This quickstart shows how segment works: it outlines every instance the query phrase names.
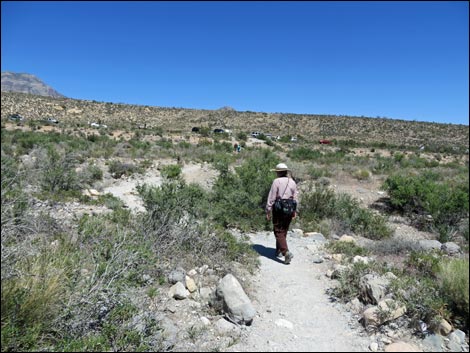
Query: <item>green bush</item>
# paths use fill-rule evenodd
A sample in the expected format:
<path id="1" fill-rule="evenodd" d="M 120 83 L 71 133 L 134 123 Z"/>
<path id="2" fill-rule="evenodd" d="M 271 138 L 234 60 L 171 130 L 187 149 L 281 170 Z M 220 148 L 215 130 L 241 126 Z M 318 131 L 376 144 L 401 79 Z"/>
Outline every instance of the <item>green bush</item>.
<path id="1" fill-rule="evenodd" d="M 360 296 L 361 292 L 360 279 L 367 274 L 375 272 L 373 268 L 369 265 L 367 265 L 362 262 L 357 262 L 348 267 L 343 271 L 340 272 L 338 280 L 338 285 L 331 289 L 331 294 L 336 297 L 341 299 L 345 302 L 349 301 Z"/>
<path id="2" fill-rule="evenodd" d="M 346 194 L 342 194 L 336 195 L 332 189 L 319 183 L 314 184 L 310 184 L 309 189 L 303 193 L 300 202 L 300 214 L 303 222 L 311 226 L 316 224 L 326 218 L 334 220 L 342 232 L 346 232 L 351 231 L 371 239 L 381 239 L 390 237 L 392 233 L 391 229 L 387 226 L 385 218 L 367 209 L 362 208 L 357 200 Z"/>
<path id="3" fill-rule="evenodd" d="M 176 179 L 180 177 L 182 172 L 182 169 L 180 165 L 176 164 L 172 165 L 167 165 L 161 168 L 161 175 L 166 178 L 171 179 Z"/>
<path id="4" fill-rule="evenodd" d="M 103 171 L 97 166 L 93 164 L 89 164 L 79 175 L 80 184 L 90 186 L 96 181 L 99 181 L 103 179 Z"/>
<path id="5" fill-rule="evenodd" d="M 173 147 L 173 143 L 172 143 L 171 139 L 162 139 L 158 141 L 157 140 L 155 144 L 165 149 L 171 149 Z"/>
<path id="6" fill-rule="evenodd" d="M 468 259 L 450 259 L 448 260 L 444 260 L 440 262 L 437 272 L 437 276 L 439 279 L 442 293 L 447 298 L 450 303 L 450 307 L 454 310 L 457 316 L 465 321 L 468 329 L 469 307 L 469 263 Z"/>
<path id="7" fill-rule="evenodd" d="M 366 180 L 370 178 L 370 174 L 369 171 L 363 169 L 359 169 L 355 171 L 354 170 L 353 175 L 354 177 L 359 180 Z"/>
<path id="8" fill-rule="evenodd" d="M 50 193 L 73 190 L 79 190 L 80 188 L 78 177 L 75 168 L 75 161 L 73 156 L 69 153 L 62 154 L 52 148 L 48 148 L 45 156 L 38 160 L 38 164 L 41 169 L 40 183 L 43 191 L 52 192 Z"/>
<path id="9" fill-rule="evenodd" d="M 319 151 L 304 147 L 300 147 L 294 149 L 288 153 L 288 157 L 292 158 L 294 160 L 316 160 L 321 158 L 323 154 Z"/>
<path id="10" fill-rule="evenodd" d="M 269 150 L 258 150 L 252 155 L 248 156 L 242 165 L 235 168 L 235 172 L 229 172 L 228 163 L 224 162 L 217 166 L 220 174 L 213 188 L 211 213 L 215 221 L 225 227 L 238 227 L 245 230 L 252 229 L 263 229 L 266 225 L 264 209 L 272 182 L 276 176 L 271 170 L 278 162 L 277 157 Z"/>
<path id="11" fill-rule="evenodd" d="M 3 231 L 7 228 L 19 222 L 19 220 L 26 210 L 28 205 L 28 199 L 23 189 L 24 173 L 19 170 L 17 163 L 12 157 L 2 155 L 1 160 L 1 207 L 2 229 L 2 241 L 3 239 Z"/>
<path id="12" fill-rule="evenodd" d="M 402 273 L 397 279 L 392 282 L 391 291 L 397 300 L 406 303 L 407 311 L 407 316 L 416 321 L 421 320 L 430 323 L 434 321 L 438 318 L 450 319 L 450 315 L 446 308 L 446 300 L 441 296 L 439 286 L 435 278 L 424 276 L 417 274 Z"/>
<path id="13" fill-rule="evenodd" d="M 406 263 L 409 268 L 410 272 L 415 273 L 419 273 L 420 275 L 424 275 L 432 277 L 436 274 L 440 265 L 441 258 L 440 253 L 436 252 L 420 252 L 412 251 Z"/>
<path id="14" fill-rule="evenodd" d="M 236 136 L 237 139 L 241 141 L 247 141 L 248 137 L 247 133 L 243 132 L 238 132 Z"/>
<path id="15" fill-rule="evenodd" d="M 394 175 L 387 178 L 381 187 L 389 193 L 391 205 L 402 212 L 418 214 L 424 216 L 429 213 L 432 217 L 433 223 L 436 228 L 445 232 L 453 227 L 456 227 L 462 219 L 468 215 L 469 209 L 469 192 L 468 179 L 462 182 L 454 183 L 450 181 L 441 183 L 430 180 L 429 175 L 416 176 L 418 177 L 408 176 Z"/>
<path id="16" fill-rule="evenodd" d="M 231 262 L 228 260 L 247 261 L 247 257 L 251 258 L 250 246 L 236 239 L 221 227 L 213 222 L 212 217 L 213 209 L 218 207 L 213 201 L 210 195 L 199 186 L 194 184 L 188 185 L 181 180 L 168 180 L 158 187 L 151 187 L 147 185 L 142 185 L 137 188 L 144 202 L 146 210 L 140 223 L 139 231 L 142 235 L 143 240 L 148 243 L 158 257 L 180 265 L 184 263 L 189 267 L 197 265 L 218 263 L 218 265 Z"/>
<path id="17" fill-rule="evenodd" d="M 334 207 L 336 198 L 334 191 L 330 188 L 320 183 L 310 183 L 307 187 L 306 191 L 302 193 L 300 203 L 300 213 L 303 221 L 308 222 L 317 222 L 326 218 L 333 218 L 335 213 Z"/>
<path id="18" fill-rule="evenodd" d="M 133 164 L 127 163 L 123 163 L 119 161 L 114 160 L 110 162 L 108 167 L 109 171 L 113 177 L 113 178 L 118 179 L 122 177 L 122 175 L 130 176 L 131 175 L 135 172 L 137 171 L 137 167 Z"/>
<path id="19" fill-rule="evenodd" d="M 326 168 L 318 167 L 314 167 L 312 166 L 308 168 L 308 175 L 314 180 L 321 179 L 319 178 L 326 177 L 331 177 L 332 175 L 332 173 Z"/>
<path id="20" fill-rule="evenodd" d="M 353 257 L 358 255 L 360 256 L 364 256 L 368 254 L 368 253 L 367 249 L 361 247 L 353 243 L 349 242 L 339 241 L 335 241 L 337 242 L 332 242 L 328 243 L 326 247 L 330 252 L 344 254 L 350 257 Z"/>
<path id="21" fill-rule="evenodd" d="M 69 281 L 72 276 L 70 264 L 75 256 L 68 253 L 68 249 L 59 245 L 58 249 L 43 248 L 38 250 L 37 254 L 24 258 L 14 265 L 18 275 L 5 278 L 2 275 L 1 307 L 2 319 L 2 351 L 15 351 L 36 350 L 41 344 L 46 332 L 50 329 L 63 307 L 64 299 Z"/>

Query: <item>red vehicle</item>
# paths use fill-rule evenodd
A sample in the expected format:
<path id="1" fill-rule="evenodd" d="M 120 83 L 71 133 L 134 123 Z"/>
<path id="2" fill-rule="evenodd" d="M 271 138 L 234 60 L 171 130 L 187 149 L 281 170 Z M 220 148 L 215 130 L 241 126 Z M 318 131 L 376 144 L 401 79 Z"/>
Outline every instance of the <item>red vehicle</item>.
<path id="1" fill-rule="evenodd" d="M 320 142 L 318 143 L 323 144 L 329 144 L 333 143 L 329 140 L 323 139 L 318 141 Z"/>

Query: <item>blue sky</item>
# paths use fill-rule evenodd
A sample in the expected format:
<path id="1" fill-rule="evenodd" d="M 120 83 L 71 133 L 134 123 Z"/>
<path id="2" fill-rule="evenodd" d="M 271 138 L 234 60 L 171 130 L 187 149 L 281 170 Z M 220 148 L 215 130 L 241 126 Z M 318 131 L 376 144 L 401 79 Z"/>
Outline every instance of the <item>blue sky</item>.
<path id="1" fill-rule="evenodd" d="M 282 112 L 286 113 L 347 115 L 460 124 L 469 125 L 469 5 L 467 1 L 315 2 L 275 1 L 218 2 L 178 1 L 165 2 L 127 1 L 107 2 L 87 1 L 83 2 L 1 1 L 1 70 L 35 75 L 67 97 L 107 102 L 202 109 L 217 109 L 227 105 L 241 111 Z"/>

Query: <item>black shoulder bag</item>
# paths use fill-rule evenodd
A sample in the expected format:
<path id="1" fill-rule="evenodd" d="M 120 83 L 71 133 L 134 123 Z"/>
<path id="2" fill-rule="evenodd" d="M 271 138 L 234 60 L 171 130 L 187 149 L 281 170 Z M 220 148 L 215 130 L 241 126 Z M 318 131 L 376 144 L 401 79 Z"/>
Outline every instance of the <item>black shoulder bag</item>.
<path id="1" fill-rule="evenodd" d="M 284 199 L 281 197 L 277 197 L 274 203 L 273 208 L 275 212 L 284 216 L 289 217 L 287 216 L 292 216 L 293 214 L 296 210 L 297 203 L 295 200 L 288 198 L 290 199 Z M 288 182 L 282 195 L 283 197 L 285 193 L 289 184 L 289 179 Z"/>

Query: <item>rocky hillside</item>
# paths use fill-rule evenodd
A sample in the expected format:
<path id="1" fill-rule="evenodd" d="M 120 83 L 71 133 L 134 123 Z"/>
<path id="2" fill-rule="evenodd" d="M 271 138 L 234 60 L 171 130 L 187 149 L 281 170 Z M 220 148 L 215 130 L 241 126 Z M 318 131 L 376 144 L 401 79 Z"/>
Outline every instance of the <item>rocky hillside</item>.
<path id="1" fill-rule="evenodd" d="M 57 98 L 64 97 L 63 95 L 59 93 L 51 87 L 46 84 L 34 75 L 23 73 L 1 72 L 1 92 L 8 91 L 33 94 L 37 95 L 53 97 Z"/>
<path id="2" fill-rule="evenodd" d="M 54 98 L 29 94 L 10 92 L 1 92 L 1 118 L 5 119 L 11 114 L 17 113 L 29 120 L 38 120 L 51 115 L 64 123 L 77 124 L 86 124 L 93 121 L 105 123 L 111 128 L 129 128 L 139 126 L 160 127 L 169 132 L 190 132 L 193 126 L 231 129 L 234 133 L 258 131 L 275 135 L 294 135 L 312 142 L 321 139 L 351 140 L 360 143 L 380 143 L 385 142 L 391 145 L 422 146 L 420 145 L 449 146 L 465 150 L 469 145 L 469 130 L 467 125 L 444 124 L 376 118 L 324 115 L 316 115 L 238 111 L 228 109 L 210 110 L 201 110 L 167 107 L 145 106 L 62 98 Z"/>

